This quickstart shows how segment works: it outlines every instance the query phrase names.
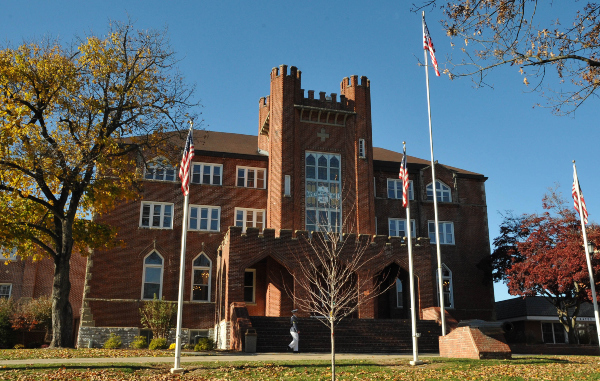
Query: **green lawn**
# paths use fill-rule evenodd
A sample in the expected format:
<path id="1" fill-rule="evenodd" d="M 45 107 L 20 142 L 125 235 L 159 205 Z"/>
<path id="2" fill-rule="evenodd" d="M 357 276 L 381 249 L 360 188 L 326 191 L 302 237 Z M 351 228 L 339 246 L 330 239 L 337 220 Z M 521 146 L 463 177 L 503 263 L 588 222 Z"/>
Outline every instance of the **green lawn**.
<path id="1" fill-rule="evenodd" d="M 508 360 L 464 360 L 437 358 L 425 358 L 425 365 L 416 367 L 408 366 L 408 359 L 397 362 L 370 362 L 363 360 L 341 360 L 336 368 L 338 380 L 582 380 L 600 380 L 600 358 L 590 356 L 531 356 Z M 27 366 L 6 366 L 0 369 L 0 380 L 152 380 L 308 380 L 330 380 L 330 363 L 326 361 L 300 361 L 280 361 L 271 363 L 259 362 L 225 362 L 213 361 L 205 363 L 183 364 L 188 371 L 184 375 L 174 376 L 169 374 L 169 369 L 173 364 L 152 364 L 78 365 L 57 366 L 51 365 Z"/>

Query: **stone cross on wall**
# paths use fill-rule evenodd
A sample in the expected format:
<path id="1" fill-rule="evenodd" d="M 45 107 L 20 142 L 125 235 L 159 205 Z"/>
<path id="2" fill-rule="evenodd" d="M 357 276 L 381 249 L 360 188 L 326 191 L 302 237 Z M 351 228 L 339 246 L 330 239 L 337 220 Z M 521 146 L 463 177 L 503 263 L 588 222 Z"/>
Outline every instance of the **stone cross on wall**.
<path id="1" fill-rule="evenodd" d="M 329 139 L 329 134 L 327 133 L 326 132 L 325 128 L 322 128 L 320 132 L 318 133 L 317 134 L 318 137 L 320 137 L 322 142 L 324 142 L 328 137 Z"/>

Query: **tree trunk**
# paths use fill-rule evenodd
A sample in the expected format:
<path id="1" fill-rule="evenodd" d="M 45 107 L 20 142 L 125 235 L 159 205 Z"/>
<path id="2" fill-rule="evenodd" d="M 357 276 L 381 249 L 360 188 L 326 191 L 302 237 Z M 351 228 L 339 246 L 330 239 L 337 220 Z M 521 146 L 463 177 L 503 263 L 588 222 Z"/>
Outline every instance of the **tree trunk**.
<path id="1" fill-rule="evenodd" d="M 335 345 L 334 328 L 334 324 L 333 320 L 330 321 L 331 339 L 331 367 L 332 381 L 335 381 L 336 377 L 335 368 Z"/>
<path id="2" fill-rule="evenodd" d="M 70 251 L 66 256 L 64 250 L 55 257 L 55 265 L 52 296 L 52 339 L 50 347 L 54 348 L 67 347 L 73 346 L 72 338 L 73 316 L 72 308 L 69 299 L 70 290 L 71 286 L 70 281 Z"/>

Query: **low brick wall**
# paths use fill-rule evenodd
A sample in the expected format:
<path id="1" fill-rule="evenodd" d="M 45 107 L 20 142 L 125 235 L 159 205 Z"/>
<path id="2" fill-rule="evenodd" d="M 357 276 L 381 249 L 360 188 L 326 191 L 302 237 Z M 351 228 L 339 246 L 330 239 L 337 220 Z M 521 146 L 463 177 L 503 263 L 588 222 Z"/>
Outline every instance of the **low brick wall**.
<path id="1" fill-rule="evenodd" d="M 110 338 L 111 332 L 121 337 L 123 348 L 128 348 L 129 346 L 136 336 L 140 336 L 140 328 L 134 327 L 80 327 L 77 345 L 78 348 L 85 348 L 90 347 L 90 340 L 92 348 L 101 348 L 108 338 Z M 176 330 L 171 328 L 167 342 L 170 344 L 176 342 Z M 182 329 L 182 343 L 187 344 L 189 341 L 189 329 Z"/>

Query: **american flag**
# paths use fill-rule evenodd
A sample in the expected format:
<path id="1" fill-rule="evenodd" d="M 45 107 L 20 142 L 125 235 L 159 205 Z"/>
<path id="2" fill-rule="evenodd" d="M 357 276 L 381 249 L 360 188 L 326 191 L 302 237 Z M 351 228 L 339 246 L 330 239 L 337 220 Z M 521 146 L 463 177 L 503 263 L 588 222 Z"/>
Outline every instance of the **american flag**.
<path id="1" fill-rule="evenodd" d="M 435 51 L 427 26 L 423 16 L 423 31 L 424 49 L 429 51 L 432 63 L 433 64 L 436 75 L 436 76 L 440 76 L 439 70 L 438 69 L 438 65 L 437 61 L 435 57 Z"/>
<path id="2" fill-rule="evenodd" d="M 585 224 L 589 223 L 588 222 L 588 213 L 583 195 L 579 186 L 578 179 L 576 174 L 574 171 L 574 179 L 572 189 L 572 194 L 574 201 L 574 207 L 578 214 L 579 213 L 580 213 L 579 207 L 579 203 L 577 190 L 579 189 L 579 194 L 581 197 L 581 205 L 583 213 L 583 219 Z"/>
<path id="3" fill-rule="evenodd" d="M 189 171 L 191 162 L 194 156 L 194 147 L 192 133 L 192 129 L 190 129 L 189 133 L 187 138 L 182 160 L 180 166 L 179 173 L 179 177 L 182 183 L 181 188 L 184 196 L 187 196 L 189 192 Z"/>
<path id="4" fill-rule="evenodd" d="M 406 163 L 406 152 L 404 147 L 403 153 L 403 157 L 401 163 L 399 174 L 399 179 L 402 180 L 402 186 L 403 194 L 402 201 L 403 199 L 402 205 L 403 207 L 407 207 L 408 203 L 408 194 L 409 184 L 408 173 Z"/>

